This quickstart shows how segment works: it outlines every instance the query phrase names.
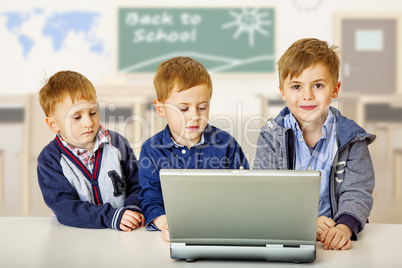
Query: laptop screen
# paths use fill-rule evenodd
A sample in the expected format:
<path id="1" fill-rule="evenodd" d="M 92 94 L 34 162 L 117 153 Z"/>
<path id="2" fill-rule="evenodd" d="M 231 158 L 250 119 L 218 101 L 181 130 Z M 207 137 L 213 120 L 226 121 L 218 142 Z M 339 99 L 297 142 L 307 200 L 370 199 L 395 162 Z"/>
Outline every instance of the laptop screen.
<path id="1" fill-rule="evenodd" d="M 169 169 L 160 171 L 161 184 L 168 223 L 171 242 L 199 245 L 247 245 L 264 246 L 268 244 L 282 244 L 286 246 L 297 246 L 301 244 L 308 244 L 315 245 L 320 179 L 320 171 L 292 170 L 213 170 L 199 169 L 179 170 Z"/>

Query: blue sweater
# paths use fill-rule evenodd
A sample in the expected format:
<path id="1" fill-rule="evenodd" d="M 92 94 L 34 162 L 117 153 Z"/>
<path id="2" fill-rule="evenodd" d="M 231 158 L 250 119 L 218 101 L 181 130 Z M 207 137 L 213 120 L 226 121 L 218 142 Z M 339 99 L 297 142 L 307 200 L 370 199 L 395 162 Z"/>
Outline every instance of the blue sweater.
<path id="1" fill-rule="evenodd" d="M 155 226 L 150 223 L 156 218 L 165 214 L 164 205 L 159 175 L 159 170 L 163 168 L 166 169 L 238 169 L 241 165 L 246 169 L 250 168 L 248 162 L 240 146 L 234 138 L 228 133 L 213 126 L 207 125 L 204 131 L 204 142 L 194 146 L 189 150 L 187 147 L 181 146 L 173 142 L 168 126 L 163 130 L 144 142 L 141 149 L 139 179 L 142 189 L 139 196 L 141 202 L 142 210 L 146 220 L 145 225 L 148 230 L 156 230 Z"/>
<path id="2" fill-rule="evenodd" d="M 55 214 L 59 222 L 69 226 L 85 228 L 110 228 L 119 230 L 121 218 L 125 210 L 141 211 L 138 196 L 140 189 L 138 178 L 138 162 L 127 140 L 119 134 L 108 130 L 111 140 L 111 144 L 104 142 L 96 152 L 94 167 L 92 174 L 68 148 L 64 147 L 58 136 L 44 148 L 38 158 L 37 174 L 40 188 L 45 202 Z"/>

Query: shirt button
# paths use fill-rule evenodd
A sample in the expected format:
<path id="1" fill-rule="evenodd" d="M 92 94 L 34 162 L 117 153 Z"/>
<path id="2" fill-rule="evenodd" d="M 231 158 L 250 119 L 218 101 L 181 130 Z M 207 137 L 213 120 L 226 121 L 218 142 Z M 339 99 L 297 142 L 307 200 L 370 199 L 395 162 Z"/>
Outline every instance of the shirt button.
<path id="1" fill-rule="evenodd" d="M 181 152 L 183 153 L 181 154 L 185 154 L 186 152 L 186 150 L 184 148 Z"/>
<path id="2" fill-rule="evenodd" d="M 98 204 L 99 208 L 100 207 L 104 205 L 101 203 Z"/>
<path id="3" fill-rule="evenodd" d="M 302 138 L 299 139 L 302 143 L 303 139 Z"/>
<path id="4" fill-rule="evenodd" d="M 307 170 L 311 170 L 311 169 L 310 165 L 307 169 Z"/>

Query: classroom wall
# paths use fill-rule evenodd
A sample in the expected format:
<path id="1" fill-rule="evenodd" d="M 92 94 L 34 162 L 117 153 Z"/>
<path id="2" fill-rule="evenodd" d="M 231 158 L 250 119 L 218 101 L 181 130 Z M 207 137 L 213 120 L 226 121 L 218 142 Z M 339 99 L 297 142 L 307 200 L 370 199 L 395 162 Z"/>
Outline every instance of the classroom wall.
<path id="1" fill-rule="evenodd" d="M 121 6 L 191 6 L 201 5 L 205 7 L 214 6 L 271 6 L 276 7 L 276 41 L 277 47 L 276 51 L 277 59 L 284 52 L 289 45 L 299 38 L 314 37 L 325 40 L 330 43 L 334 43 L 334 13 L 339 12 L 395 12 L 402 11 L 402 2 L 395 0 L 373 0 L 369 1 L 359 0 L 340 0 L 336 1 L 322 0 L 269 0 L 235 1 L 226 0 L 214 1 L 163 1 L 159 0 L 139 1 L 109 1 L 105 0 L 69 1 L 18 0 L 18 1 L 0 1 L 0 14 L 6 12 L 34 12 L 34 8 L 41 8 L 43 13 L 32 17 L 27 24 L 12 33 L 4 27 L 6 20 L 5 15 L 0 15 L 0 29 L 1 43 L 0 56 L 1 60 L 0 67 L 0 95 L 33 93 L 39 90 L 45 78 L 62 69 L 72 69 L 83 73 L 96 85 L 122 78 L 117 75 L 116 52 L 116 7 Z M 217 74 L 213 76 L 214 86 L 214 92 L 211 110 L 213 114 L 236 114 L 237 107 L 236 102 L 241 100 L 243 109 L 247 114 L 258 114 L 262 110 L 258 94 L 274 93 L 278 91 L 278 80 L 276 74 L 240 76 L 228 76 Z M 94 27 L 94 33 L 99 40 L 102 47 L 101 52 L 90 52 L 90 44 L 82 33 L 68 33 L 61 47 L 55 51 L 50 37 L 43 37 L 42 31 L 45 17 L 55 13 L 69 10 L 82 10 L 99 13 L 99 27 Z M 34 42 L 29 52 L 24 52 L 17 37 L 18 31 L 25 33 L 34 38 Z M 147 84 L 152 85 L 152 76 L 140 76 L 126 81 L 131 84 Z"/>
<path id="2" fill-rule="evenodd" d="M 112 98 L 103 99 L 102 106 L 108 108 L 115 105 L 118 109 L 121 103 L 126 109 L 141 97 L 141 90 L 149 90 L 143 97 L 146 103 L 150 103 L 153 75 L 136 74 L 127 76 L 117 73 L 117 8 L 121 6 L 190 7 L 200 6 L 205 7 L 234 6 L 238 7 L 261 6 L 274 7 L 276 11 L 276 61 L 292 43 L 300 38 L 313 37 L 325 40 L 332 44 L 338 40 L 335 36 L 335 14 L 342 13 L 366 14 L 375 16 L 379 14 L 402 14 L 402 1 L 396 0 L 247 0 L 235 1 L 231 0 L 177 1 L 154 0 L 140 1 L 79 0 L 61 1 L 35 0 L 0 1 L 0 113 L 4 107 L 26 107 L 25 122 L 1 124 L 0 130 L 6 138 L 0 139 L 0 215 L 21 215 L 36 216 L 49 215 L 50 211 L 45 206 L 41 197 L 36 180 L 36 159 L 39 151 L 54 135 L 46 127 L 43 114 L 40 109 L 36 95 L 46 78 L 61 70 L 74 70 L 82 73 L 90 79 L 98 90 L 105 89 L 103 97 L 117 88 Z M 279 94 L 277 72 L 268 74 L 212 74 L 214 89 L 211 107 L 211 118 L 218 126 L 227 130 L 239 140 L 247 156 L 252 162 L 255 152 L 255 143 L 259 130 L 265 119 L 261 96 Z M 380 135 L 374 147 L 373 160 L 380 180 L 376 187 L 382 194 L 375 193 L 376 200 L 384 205 L 374 210 L 372 222 L 393 222 L 402 223 L 401 217 L 388 220 L 386 213 L 394 215 L 402 215 L 397 213 L 391 213 L 395 195 L 387 194 L 393 191 L 396 171 L 392 173 L 402 155 L 399 151 L 398 158 L 393 158 L 394 151 L 388 150 L 400 140 L 394 138 L 395 129 L 401 127 L 400 123 L 395 125 L 379 124 L 368 126 L 368 130 Z M 65 11 L 85 11 L 98 18 L 89 35 L 79 32 L 68 32 L 61 43 L 56 43 L 43 31 L 48 23 Z M 26 19 L 23 24 L 8 28 L 7 12 L 21 13 Z M 343 112 L 358 106 L 353 98 L 345 101 L 350 105 L 342 107 Z M 137 133 L 122 132 L 138 141 Z M 244 133 L 245 127 L 255 129 L 253 133 Z M 276 103 L 273 108 L 278 111 L 282 103 Z M 136 88 L 135 93 L 128 93 L 131 87 Z M 246 121 L 252 117 L 257 119 L 252 122 Z M 132 111 L 136 115 L 137 104 Z M 3 159 L 12 157 L 12 161 Z M 54 20 L 51 27 L 56 27 Z"/>

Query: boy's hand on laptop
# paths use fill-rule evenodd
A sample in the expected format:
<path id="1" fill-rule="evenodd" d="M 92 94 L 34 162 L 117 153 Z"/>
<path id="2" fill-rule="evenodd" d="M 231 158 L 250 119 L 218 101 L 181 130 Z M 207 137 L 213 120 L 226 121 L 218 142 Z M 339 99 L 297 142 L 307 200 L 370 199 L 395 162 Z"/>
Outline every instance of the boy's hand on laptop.
<path id="1" fill-rule="evenodd" d="M 352 244 L 350 238 L 352 234 L 351 230 L 347 225 L 343 224 L 338 224 L 337 226 L 329 228 L 329 229 L 324 231 L 321 236 L 321 243 L 323 243 L 324 250 L 325 249 L 340 249 L 345 250 L 350 249 Z"/>
<path id="2" fill-rule="evenodd" d="M 141 226 L 144 226 L 145 222 L 144 216 L 141 213 L 129 210 L 126 210 L 123 214 L 121 220 L 119 228 L 123 231 L 129 232 Z"/>
<path id="3" fill-rule="evenodd" d="M 322 233 L 332 227 L 335 227 L 336 224 L 332 219 L 325 216 L 319 216 L 317 222 L 317 227 L 316 240 L 320 242 L 321 238 Z"/>

